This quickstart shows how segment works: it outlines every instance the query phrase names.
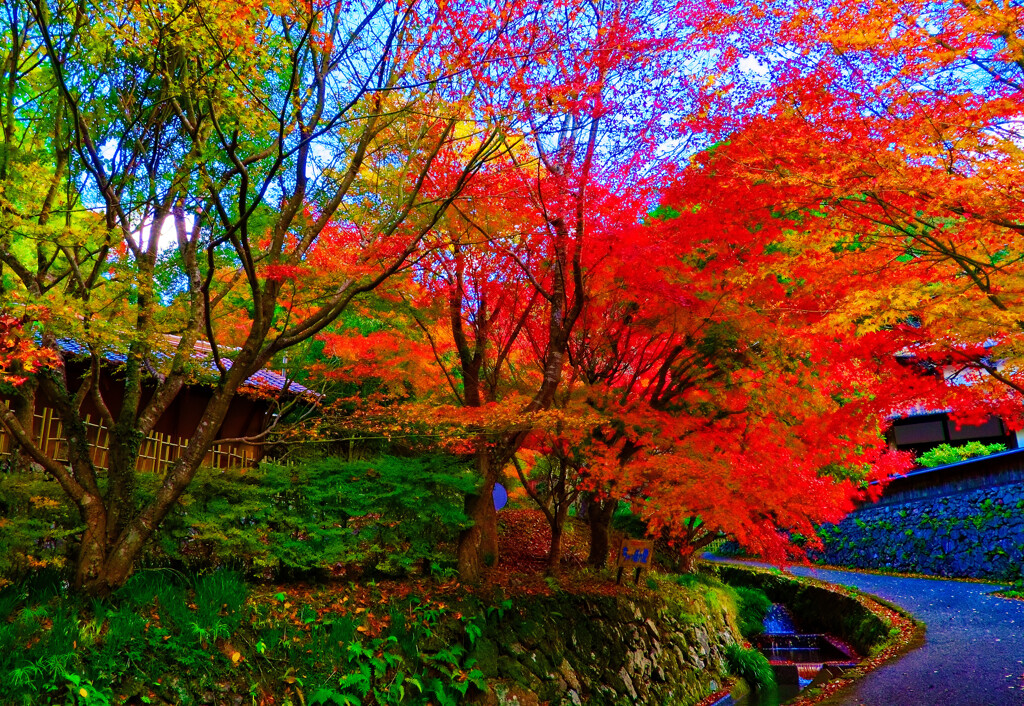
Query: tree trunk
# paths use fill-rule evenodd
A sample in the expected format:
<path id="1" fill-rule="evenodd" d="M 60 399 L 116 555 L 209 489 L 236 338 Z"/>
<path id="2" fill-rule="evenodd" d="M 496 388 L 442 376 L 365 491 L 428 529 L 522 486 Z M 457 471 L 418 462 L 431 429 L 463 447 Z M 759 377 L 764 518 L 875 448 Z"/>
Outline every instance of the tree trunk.
<path id="1" fill-rule="evenodd" d="M 679 561 L 679 573 L 691 574 L 694 570 L 694 564 L 697 554 L 698 553 L 693 550 L 682 552 Z"/>
<path id="2" fill-rule="evenodd" d="M 244 365 L 248 362 L 243 359 L 232 371 L 231 377 L 209 402 L 187 448 L 167 473 L 153 500 L 136 512 L 131 512 L 129 507 L 119 507 L 124 527 L 115 539 L 110 539 L 108 507 L 97 495 L 94 508 L 90 498 L 79 504 L 87 526 L 76 572 L 76 586 L 88 594 L 102 596 L 123 585 L 134 569 L 135 563 L 148 541 L 191 482 L 224 419 L 239 382 L 244 378 Z M 88 454 L 89 445 L 84 433 L 68 437 L 69 450 Z M 137 461 L 139 444 L 128 443 L 123 449 L 134 453 Z M 134 470 L 134 463 L 125 457 L 124 468 Z M 119 501 L 115 494 L 106 500 L 110 505 Z"/>
<path id="3" fill-rule="evenodd" d="M 100 497 L 88 496 L 80 504 L 80 511 L 85 524 L 85 528 L 82 537 L 75 569 L 74 586 L 80 590 L 103 573 L 104 565 L 108 549 L 107 536 L 107 516 Z"/>
<path id="4" fill-rule="evenodd" d="M 460 578 L 464 583 L 478 583 L 482 577 L 484 567 L 497 563 L 496 515 L 494 510 L 492 494 L 494 483 L 492 479 L 485 482 L 478 494 L 467 495 L 464 503 L 465 513 L 471 520 L 473 524 L 460 533 L 457 552 L 458 570 Z"/>
<path id="5" fill-rule="evenodd" d="M 108 543 L 113 544 L 137 512 L 137 468 L 143 437 L 140 431 L 128 425 L 119 424 L 109 431 L 108 474 L 108 484 L 106 505 L 108 509 L 107 528 Z"/>
<path id="6" fill-rule="evenodd" d="M 693 573 L 696 559 L 700 556 L 705 548 L 723 535 L 716 531 L 707 531 L 702 529 L 698 524 L 691 528 L 687 543 L 682 549 L 680 562 L 682 573 Z"/>
<path id="7" fill-rule="evenodd" d="M 588 505 L 587 517 L 590 530 L 590 550 L 587 562 L 589 566 L 596 568 L 603 568 L 607 565 L 610 548 L 610 528 L 613 515 L 618 503 L 617 499 L 598 500 L 592 497 Z"/>
<path id="8" fill-rule="evenodd" d="M 461 580 L 468 583 L 478 583 L 482 577 L 484 567 L 494 565 L 498 559 L 496 516 L 493 501 L 493 491 L 496 480 L 486 447 L 481 441 L 477 456 L 477 467 L 483 481 L 478 493 L 466 495 L 463 511 L 473 524 L 460 533 L 457 552 L 458 571 Z"/>
<path id="9" fill-rule="evenodd" d="M 495 565 L 499 558 L 499 551 L 497 531 L 497 515 L 493 499 L 493 491 L 496 480 L 492 479 L 485 494 L 481 499 L 481 504 L 478 515 L 480 521 L 481 537 L 481 548 L 484 565 L 489 567 Z"/>
<path id="10" fill-rule="evenodd" d="M 136 561 L 152 532 L 145 534 L 139 532 L 136 528 L 130 526 L 126 529 L 127 541 L 123 535 L 121 540 L 110 548 L 102 568 L 92 581 L 83 585 L 83 589 L 88 593 L 102 596 L 123 585 L 134 571 Z"/>
<path id="11" fill-rule="evenodd" d="M 551 524 L 551 537 L 548 557 L 547 558 L 547 573 L 551 574 L 558 572 L 561 558 L 561 542 L 563 534 L 564 523 L 561 519 L 556 517 Z"/>

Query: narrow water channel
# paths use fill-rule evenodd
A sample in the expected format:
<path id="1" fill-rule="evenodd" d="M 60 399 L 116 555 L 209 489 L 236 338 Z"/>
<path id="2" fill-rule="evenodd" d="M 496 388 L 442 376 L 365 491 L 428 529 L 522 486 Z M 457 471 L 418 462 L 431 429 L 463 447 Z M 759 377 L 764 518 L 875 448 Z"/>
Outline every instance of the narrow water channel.
<path id="1" fill-rule="evenodd" d="M 727 697 L 715 706 L 778 706 L 795 697 L 821 673 L 823 668 L 840 669 L 856 664 L 856 657 L 829 636 L 822 634 L 799 633 L 791 612 L 784 605 L 774 604 L 764 619 L 764 633 L 751 641 L 767 658 L 775 671 L 777 684 L 774 688 L 763 688 L 737 698 Z"/>
<path id="2" fill-rule="evenodd" d="M 764 633 L 770 635 L 791 635 L 796 633 L 796 629 L 792 614 L 786 606 L 779 604 L 772 604 L 763 621 Z"/>

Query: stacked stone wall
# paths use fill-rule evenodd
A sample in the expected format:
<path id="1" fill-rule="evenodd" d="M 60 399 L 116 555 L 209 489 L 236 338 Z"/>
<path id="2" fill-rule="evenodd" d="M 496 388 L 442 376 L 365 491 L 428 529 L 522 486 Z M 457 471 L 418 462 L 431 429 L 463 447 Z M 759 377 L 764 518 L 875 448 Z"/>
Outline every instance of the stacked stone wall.
<path id="1" fill-rule="evenodd" d="M 819 556 L 825 563 L 859 568 L 889 570 L 949 577 L 963 577 L 1009 581 L 1021 580 L 1024 563 L 1024 483 L 1015 483 L 904 502 L 864 506 L 837 525 L 825 525 L 820 531 L 826 550 Z"/>
<path id="2" fill-rule="evenodd" d="M 532 600 L 522 606 L 522 612 L 514 612 L 481 636 L 471 656 L 492 683 L 493 697 L 484 701 L 493 704 L 584 704 L 607 705 L 660 704 L 694 704 L 721 687 L 727 677 L 725 648 L 736 640 L 726 605 L 682 605 L 667 597 L 631 598 L 565 596 Z"/>

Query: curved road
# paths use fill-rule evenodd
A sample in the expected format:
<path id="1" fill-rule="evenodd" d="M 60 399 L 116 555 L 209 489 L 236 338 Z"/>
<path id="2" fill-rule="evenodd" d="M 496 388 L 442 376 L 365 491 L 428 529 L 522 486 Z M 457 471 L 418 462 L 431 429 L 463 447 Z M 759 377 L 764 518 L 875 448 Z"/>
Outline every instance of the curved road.
<path id="1" fill-rule="evenodd" d="M 999 585 L 900 577 L 791 566 L 792 574 L 814 577 L 831 583 L 851 585 L 901 606 L 927 625 L 924 645 L 867 675 L 827 704 L 879 706 L 1024 706 L 1024 602 L 989 596 Z"/>

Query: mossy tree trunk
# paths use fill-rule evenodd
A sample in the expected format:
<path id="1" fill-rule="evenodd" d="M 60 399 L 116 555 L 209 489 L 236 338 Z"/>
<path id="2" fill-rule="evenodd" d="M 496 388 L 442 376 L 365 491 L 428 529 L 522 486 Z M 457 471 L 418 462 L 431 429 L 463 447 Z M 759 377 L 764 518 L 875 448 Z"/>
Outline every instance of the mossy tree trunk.
<path id="1" fill-rule="evenodd" d="M 590 549 L 587 564 L 594 568 L 604 568 L 608 562 L 609 553 L 611 549 L 610 542 L 611 521 L 619 502 L 616 498 L 599 499 L 593 496 L 588 504 L 587 517 L 590 533 Z"/>

